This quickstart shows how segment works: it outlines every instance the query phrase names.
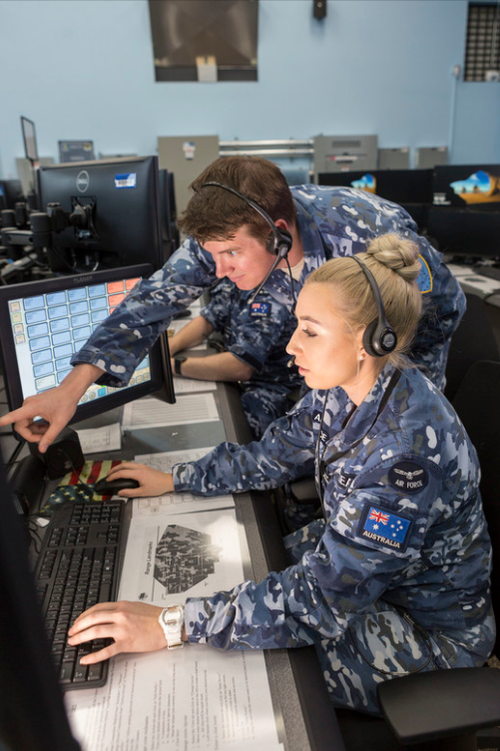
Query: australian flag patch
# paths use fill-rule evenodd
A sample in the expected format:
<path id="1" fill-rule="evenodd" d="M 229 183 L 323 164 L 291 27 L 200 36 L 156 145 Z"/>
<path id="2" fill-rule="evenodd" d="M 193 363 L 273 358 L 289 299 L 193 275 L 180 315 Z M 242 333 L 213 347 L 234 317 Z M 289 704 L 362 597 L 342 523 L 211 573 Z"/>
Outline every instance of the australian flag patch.
<path id="1" fill-rule="evenodd" d="M 406 518 L 395 514 L 385 508 L 366 503 L 358 528 L 358 535 L 362 537 L 392 548 L 399 551 L 406 550 L 410 529 L 412 524 L 412 520 Z"/>
<path id="2" fill-rule="evenodd" d="M 270 303 L 264 303 L 254 302 L 251 306 L 251 316 L 268 316 L 270 312 Z"/>

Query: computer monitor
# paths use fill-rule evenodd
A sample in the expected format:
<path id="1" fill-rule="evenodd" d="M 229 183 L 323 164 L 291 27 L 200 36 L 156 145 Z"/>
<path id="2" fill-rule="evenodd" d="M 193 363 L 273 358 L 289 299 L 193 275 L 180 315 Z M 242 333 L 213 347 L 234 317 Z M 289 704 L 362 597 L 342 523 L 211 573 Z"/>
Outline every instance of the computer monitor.
<path id="1" fill-rule="evenodd" d="M 67 163 L 85 161 L 91 161 L 95 160 L 95 157 L 93 141 L 89 140 L 85 141 L 67 140 L 60 140 L 58 143 L 60 162 L 63 163 Z"/>
<path id="2" fill-rule="evenodd" d="M 326 173 L 320 173 L 318 177 L 320 185 L 342 186 L 358 188 L 399 204 L 432 204 L 433 171 L 425 169 L 410 169 L 408 170 L 378 170 L 354 172 Z"/>
<path id="3" fill-rule="evenodd" d="M 124 298 L 140 278 L 149 276 L 152 271 L 150 266 L 145 265 L 85 274 L 54 278 L 0 287 L 0 351 L 3 361 L 5 388 L 10 409 L 19 408 L 26 398 L 57 386 L 71 370 L 70 360 L 73 353 L 82 347 L 90 335 Z M 139 365 L 127 386 L 118 389 L 93 383 L 81 399 L 71 422 L 79 421 L 103 412 L 150 393 L 162 390 L 162 398 L 170 402 L 175 401 L 168 351 L 162 356 L 162 345 L 168 349 L 163 336 Z"/>
<path id="4" fill-rule="evenodd" d="M 35 126 L 33 122 L 24 116 L 21 116 L 21 124 L 26 158 L 32 163 L 38 162 L 38 154 L 36 136 Z"/>
<path id="5" fill-rule="evenodd" d="M 50 246 L 47 251 L 48 262 L 53 271 L 65 273 L 117 267 L 149 262 L 155 270 L 163 266 L 158 160 L 156 156 L 126 159 L 73 163 L 40 167 L 38 171 L 39 200 L 42 212 L 47 212 L 47 205 L 55 203 L 61 206 L 48 208 L 51 217 L 49 225 Z"/>
<path id="6" fill-rule="evenodd" d="M 436 166 L 434 170 L 433 191 L 433 205 L 438 206 L 500 211 L 500 164 L 493 165 L 470 165 Z"/>
<path id="7" fill-rule="evenodd" d="M 427 214 L 427 232 L 431 239 L 436 242 L 440 251 L 464 258 L 478 259 L 483 258 L 496 259 L 500 258 L 500 212 L 488 212 L 470 209 L 459 209 L 451 207 L 439 207 L 431 206 Z"/>
<path id="8" fill-rule="evenodd" d="M 16 203 L 25 201 L 21 181 L 16 179 L 10 179 L 8 180 L 0 180 L 0 192 L 4 195 L 6 204 L 5 208 L 14 210 Z"/>
<path id="9" fill-rule="evenodd" d="M 81 747 L 72 735 L 46 637 L 45 629 L 30 566 L 26 532 L 21 518 L 16 511 L 3 464 L 0 457 L 0 602 L 0 696 L 0 748 L 10 751 L 78 751 Z"/>

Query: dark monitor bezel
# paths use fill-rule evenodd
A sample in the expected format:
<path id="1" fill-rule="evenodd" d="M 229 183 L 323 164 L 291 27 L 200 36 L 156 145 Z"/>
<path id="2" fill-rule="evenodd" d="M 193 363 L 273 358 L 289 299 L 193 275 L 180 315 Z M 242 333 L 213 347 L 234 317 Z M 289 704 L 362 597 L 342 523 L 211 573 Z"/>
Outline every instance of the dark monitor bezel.
<path id="1" fill-rule="evenodd" d="M 378 190 L 374 193 L 370 191 L 364 191 L 400 205 L 413 204 L 431 204 L 433 195 L 433 169 L 427 169 L 365 170 L 359 171 L 318 173 L 318 185 L 345 187 L 354 187 L 350 183 L 361 178 L 367 174 L 373 175 L 377 181 L 381 179 L 387 183 L 395 183 L 412 179 L 419 182 L 418 187 L 413 196 L 408 193 L 397 195 L 389 191 L 389 195 L 385 195 L 386 191 L 382 184 L 382 191 Z M 407 182 L 406 189 L 410 186 Z"/>
<path id="2" fill-rule="evenodd" d="M 96 177 L 92 178 L 92 173 L 97 174 L 98 191 L 96 195 L 96 230 L 99 235 L 100 223 L 104 220 L 108 245 L 103 238 L 85 243 L 75 239 L 75 228 L 68 226 L 60 232 L 52 232 L 52 249 L 48 248 L 49 264 L 54 271 L 67 273 L 70 260 L 69 251 L 74 252 L 80 259 L 89 253 L 94 261 L 77 269 L 78 274 L 90 270 L 97 261 L 98 268 L 102 269 L 146 263 L 150 263 L 156 270 L 162 267 L 165 263 L 161 221 L 161 199 L 158 157 L 153 155 L 122 159 L 116 159 L 75 162 L 42 166 L 37 171 L 37 184 L 40 208 L 43 213 L 48 202 L 59 202 L 65 212 L 72 211 L 72 200 L 76 196 L 85 202 L 94 196 Z M 112 217 L 106 214 L 106 210 L 99 201 L 101 171 L 109 170 L 121 174 L 125 168 L 133 169 L 134 165 L 148 165 L 152 179 L 146 201 L 141 206 L 148 205 L 153 222 L 148 222 L 149 244 L 145 238 L 135 246 L 132 252 L 129 245 L 123 240 L 119 244 L 117 240 L 119 235 L 116 229 L 116 223 L 124 214 L 128 218 L 131 210 L 127 203 L 119 210 L 114 203 L 112 208 L 117 212 Z M 84 189 L 75 187 L 81 172 L 87 172 L 88 184 Z M 67 173 L 74 171 L 75 186 L 69 191 Z M 54 176 L 66 174 L 59 190 L 54 185 Z M 111 237 L 116 238 L 115 247 L 109 247 L 109 243 L 113 244 Z M 64 253 L 65 263 L 61 266 L 61 253 Z M 105 196 L 109 200 L 110 192 Z M 147 231 L 143 230 L 141 238 Z"/>
<path id="3" fill-rule="evenodd" d="M 16 512 L 14 499 L 6 477 L 6 472 L 0 456 L 0 510 L 1 514 L 0 535 L 0 639 L 2 646 L 0 656 L 0 747 L 8 749 L 22 749 L 26 751 L 78 751 L 80 746 L 73 736 L 64 704 L 62 691 L 58 682 L 48 643 L 29 558 L 26 529 L 21 516 Z"/>
<path id="4" fill-rule="evenodd" d="M 426 226 L 427 232 L 430 237 L 437 245 L 440 251 L 458 258 L 491 259 L 498 259 L 500 255 L 500 212 L 493 212 L 475 211 L 471 209 L 442 206 L 432 206 L 428 208 Z"/>
<path id="5" fill-rule="evenodd" d="M 36 134 L 36 130 L 34 122 L 24 116 L 21 116 L 21 126 L 22 130 L 25 153 L 26 158 L 32 163 L 40 161 L 39 160 L 37 143 Z M 30 156 L 30 150 L 28 146 L 28 136 L 27 129 L 26 125 L 28 122 L 32 129 L 32 136 L 35 149 L 35 154 Z"/>
<path id="6" fill-rule="evenodd" d="M 54 277 L 49 279 L 4 286 L 0 288 L 0 354 L 2 362 L 7 399 L 10 410 L 16 409 L 22 405 L 24 399 L 21 384 L 13 334 L 8 307 L 8 302 L 13 299 L 54 292 L 85 285 L 117 281 L 128 278 L 149 277 L 153 270 L 150 264 L 117 268 L 75 275 Z M 149 352 L 151 373 L 150 381 L 121 389 L 87 403 L 78 405 L 76 412 L 69 424 L 81 421 L 123 405 L 131 401 L 156 392 L 164 400 L 171 403 L 175 402 L 175 397 L 169 357 L 163 354 L 165 342 L 159 339 Z"/>

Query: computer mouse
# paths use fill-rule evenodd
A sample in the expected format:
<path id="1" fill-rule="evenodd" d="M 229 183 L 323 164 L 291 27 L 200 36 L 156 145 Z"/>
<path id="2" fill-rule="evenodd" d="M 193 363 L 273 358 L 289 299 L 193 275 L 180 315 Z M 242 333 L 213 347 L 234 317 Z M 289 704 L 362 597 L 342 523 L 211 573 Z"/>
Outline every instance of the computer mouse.
<path id="1" fill-rule="evenodd" d="M 120 490 L 137 488 L 141 485 L 137 480 L 130 478 L 121 478 L 111 479 L 103 478 L 96 483 L 94 487 L 95 493 L 99 495 L 112 495 L 116 493 Z"/>

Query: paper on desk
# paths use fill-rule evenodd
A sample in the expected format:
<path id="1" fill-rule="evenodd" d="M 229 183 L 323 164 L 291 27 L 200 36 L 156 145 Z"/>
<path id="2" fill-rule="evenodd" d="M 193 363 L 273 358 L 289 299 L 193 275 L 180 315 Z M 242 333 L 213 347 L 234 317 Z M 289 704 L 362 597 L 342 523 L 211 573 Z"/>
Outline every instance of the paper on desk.
<path id="1" fill-rule="evenodd" d="M 83 454 L 117 450 L 121 449 L 121 431 L 119 422 L 96 429 L 81 429 L 76 431 L 80 440 Z"/>
<path id="2" fill-rule="evenodd" d="M 190 393 L 212 391 L 216 390 L 217 386 L 216 382 L 212 381 L 207 381 L 188 378 L 182 378 L 174 377 L 174 391 L 177 396 L 181 394 Z"/>
<path id="3" fill-rule="evenodd" d="M 191 394 L 188 399 L 182 397 L 174 404 L 168 404 L 153 398 L 144 398 L 126 404 L 123 411 L 122 430 L 128 430 L 171 425 L 190 424 L 205 422 L 218 421 L 219 417 L 213 393 Z"/>
<path id="4" fill-rule="evenodd" d="M 254 748 L 276 751 L 280 749 L 263 653 L 258 652 L 236 651 L 226 653 L 201 645 L 186 645 L 185 649 L 138 655 L 121 655 L 111 661 L 107 686 L 100 689 L 66 693 L 67 710 L 73 731 L 85 751 L 151 750 L 174 751 L 191 749 L 239 751 Z M 243 579 L 237 524 L 233 509 L 228 509 L 187 516 L 173 516 L 154 524 L 144 519 L 132 519 L 119 597 L 162 605 L 183 602 L 187 596 L 201 596 L 233 587 Z"/>
<path id="5" fill-rule="evenodd" d="M 156 517 L 167 514 L 201 512 L 211 509 L 229 508 L 234 506 L 234 498 L 230 495 L 212 497 L 202 496 L 197 496 L 187 492 L 169 493 L 161 496 L 140 498 L 133 499 L 133 517 L 143 516 Z M 196 461 L 211 451 L 213 447 L 140 455 L 135 456 L 134 461 L 145 464 L 153 468 L 166 472 L 171 472 L 173 466 L 180 462 Z"/>

